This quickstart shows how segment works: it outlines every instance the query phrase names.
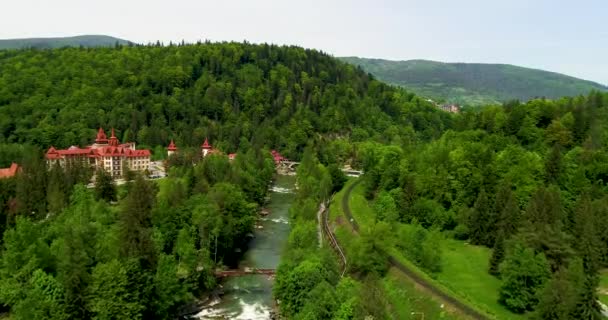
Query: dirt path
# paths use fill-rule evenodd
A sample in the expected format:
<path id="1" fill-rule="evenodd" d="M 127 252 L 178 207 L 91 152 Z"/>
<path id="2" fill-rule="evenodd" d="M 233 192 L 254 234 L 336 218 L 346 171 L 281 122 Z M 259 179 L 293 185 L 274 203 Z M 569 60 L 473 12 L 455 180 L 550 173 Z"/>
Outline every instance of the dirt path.
<path id="1" fill-rule="evenodd" d="M 388 255 L 389 264 L 408 278 L 412 280 L 415 284 L 439 299 L 449 306 L 448 308 L 459 312 L 474 319 L 490 319 L 490 318 L 442 291 L 432 283 L 421 277 L 416 273 L 400 262 L 393 255 Z M 342 207 L 347 220 L 356 234 L 359 234 L 359 226 L 357 222 L 353 217 L 349 202 L 352 190 L 363 180 L 359 179 L 348 187 L 342 199 Z"/>

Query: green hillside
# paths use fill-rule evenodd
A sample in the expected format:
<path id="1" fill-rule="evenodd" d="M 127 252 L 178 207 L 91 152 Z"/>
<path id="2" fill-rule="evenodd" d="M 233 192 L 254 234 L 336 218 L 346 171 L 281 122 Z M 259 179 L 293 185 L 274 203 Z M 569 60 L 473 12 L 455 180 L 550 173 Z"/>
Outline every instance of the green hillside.
<path id="1" fill-rule="evenodd" d="M 109 36 L 101 35 L 83 35 L 81 36 L 50 38 L 36 38 L 10 39 L 0 40 L 0 49 L 11 49 L 34 48 L 46 49 L 50 48 L 73 47 L 77 47 L 81 46 L 86 47 L 103 47 L 112 46 L 117 43 L 125 45 L 132 42 L 125 40 Z"/>
<path id="2" fill-rule="evenodd" d="M 11 179 L 0 179 L 0 316 L 7 313 L 11 319 L 176 319 L 183 309 L 216 288 L 215 269 L 234 268 L 254 229 L 259 209 L 264 205 L 275 168 L 268 149 L 276 149 L 294 161 L 315 145 L 326 147 L 327 160 L 335 164 L 331 172 L 341 174 L 335 161 L 349 157 L 350 141 L 426 141 L 438 137 L 449 125 L 453 115 L 440 111 L 411 94 L 379 82 L 352 66 L 319 51 L 293 47 L 231 43 L 204 43 L 179 46 L 139 46 L 0 51 L 0 168 L 14 161 L 22 165 L 22 173 Z M 96 177 L 94 189 L 85 188 L 91 173 L 77 165 L 48 167 L 28 144 L 42 148 L 89 144 L 99 126 L 112 129 L 124 141 L 136 141 L 139 148 L 155 147 L 154 155 L 166 154 L 166 147 L 172 139 L 181 150 L 169 159 L 169 177 L 156 183 L 139 178 L 116 189 L 101 170 Z M 335 290 L 343 296 L 326 300 L 345 305 L 344 319 L 359 319 L 369 315 L 384 320 L 384 310 L 377 311 L 384 296 L 372 301 L 366 295 L 368 282 L 349 281 Z M 333 256 L 329 253 L 310 269 L 327 278 L 319 282 L 332 293 L 340 278 Z M 206 139 L 224 153 L 239 152 L 232 162 L 222 153 L 201 158 L 199 145 Z M 304 199 L 310 182 L 325 189 L 333 184 L 331 176 L 318 180 L 312 177 L 297 180 Z M 407 315 L 416 309 L 418 298 L 399 310 Z M 324 314 L 311 314 L 310 319 L 332 319 L 334 310 Z M 327 172 L 324 166 L 315 166 L 314 174 Z M 372 284 L 378 288 L 385 283 L 375 279 Z M 405 296 L 393 290 L 393 300 Z M 306 284 L 317 282 L 312 274 Z M 318 201 L 310 199 L 313 209 Z M 324 293 L 312 295 L 324 299 Z"/>
<path id="3" fill-rule="evenodd" d="M 418 102 L 419 98 L 402 90 L 396 90 L 370 78 L 352 66 L 316 51 L 293 47 L 225 43 L 178 46 L 144 46 L 99 48 L 92 50 L 77 48 L 64 48 L 56 50 L 26 50 L 16 53 L 0 50 L 0 143 L 31 143 L 45 148 L 86 144 L 99 126 L 114 127 L 124 140 L 136 139 L 140 146 L 166 146 L 172 138 L 179 145 L 197 146 L 206 138 L 215 141 L 216 146 L 234 151 L 251 140 L 279 149 L 289 158 L 298 158 L 302 150 L 317 133 L 346 135 L 351 133 L 360 140 L 374 136 L 392 138 L 395 134 L 393 124 L 405 132 L 408 124 L 418 131 L 421 138 L 437 137 L 444 126 L 437 121 L 448 116 Z"/>
<path id="4" fill-rule="evenodd" d="M 394 61 L 378 59 L 370 59 L 354 57 L 344 57 L 343 60 L 361 67 L 381 80 L 410 89 L 419 94 L 428 97 L 466 105 L 478 105 L 496 103 L 517 99 L 525 101 L 537 97 L 556 98 L 564 96 L 573 96 L 587 93 L 592 90 L 608 90 L 608 87 L 597 83 L 547 71 L 502 64 L 446 63 L 424 60 Z"/>

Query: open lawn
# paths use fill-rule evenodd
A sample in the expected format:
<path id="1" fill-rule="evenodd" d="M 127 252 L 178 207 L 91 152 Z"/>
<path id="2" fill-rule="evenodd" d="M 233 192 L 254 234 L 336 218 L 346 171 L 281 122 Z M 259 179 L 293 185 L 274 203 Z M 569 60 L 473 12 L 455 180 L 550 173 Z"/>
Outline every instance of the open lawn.
<path id="1" fill-rule="evenodd" d="M 492 251 L 488 248 L 470 245 L 464 242 L 446 238 L 442 243 L 442 253 L 443 269 L 439 274 L 425 276 L 427 280 L 431 278 L 448 292 L 474 305 L 499 319 L 524 319 L 525 316 L 512 313 L 498 302 L 498 290 L 502 281 L 488 274 L 488 262 Z M 352 191 L 350 202 L 352 213 L 361 228 L 374 223 L 374 214 L 373 210 L 363 195 L 365 191 L 361 183 Z M 398 249 L 392 249 L 391 254 L 412 269 L 418 269 L 419 273 L 424 274 L 424 272 L 412 265 Z M 342 210 L 339 201 L 335 200 L 331 208 L 338 206 L 341 214 Z M 342 192 L 334 199 L 341 199 Z"/>

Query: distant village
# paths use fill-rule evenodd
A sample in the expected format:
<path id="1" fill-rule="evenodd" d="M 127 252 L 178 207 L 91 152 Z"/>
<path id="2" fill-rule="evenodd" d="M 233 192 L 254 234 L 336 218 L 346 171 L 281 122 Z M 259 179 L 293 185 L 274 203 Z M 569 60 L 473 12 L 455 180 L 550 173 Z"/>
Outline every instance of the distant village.
<path id="1" fill-rule="evenodd" d="M 452 113 L 459 113 L 461 109 L 461 107 L 457 104 L 439 104 L 435 102 L 435 101 L 431 99 L 427 99 L 426 101 L 431 103 L 437 108 L 443 111 L 449 112 Z"/>

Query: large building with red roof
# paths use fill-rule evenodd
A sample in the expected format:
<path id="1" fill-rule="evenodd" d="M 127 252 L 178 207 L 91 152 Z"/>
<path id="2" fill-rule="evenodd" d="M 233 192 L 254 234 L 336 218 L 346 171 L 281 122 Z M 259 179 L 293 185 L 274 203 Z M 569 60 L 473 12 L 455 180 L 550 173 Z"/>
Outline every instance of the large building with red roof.
<path id="1" fill-rule="evenodd" d="M 127 170 L 142 172 L 149 169 L 151 152 L 145 149 L 137 150 L 134 142 L 120 143 L 112 128 L 112 136 L 108 139 L 103 129 L 100 128 L 95 139 L 95 143 L 84 148 L 73 146 L 63 150 L 59 150 L 52 147 L 47 151 L 46 156 L 47 164 L 51 166 L 58 164 L 64 167 L 71 163 L 76 163 L 102 169 L 109 173 L 114 177 L 120 177 L 124 175 Z"/>

